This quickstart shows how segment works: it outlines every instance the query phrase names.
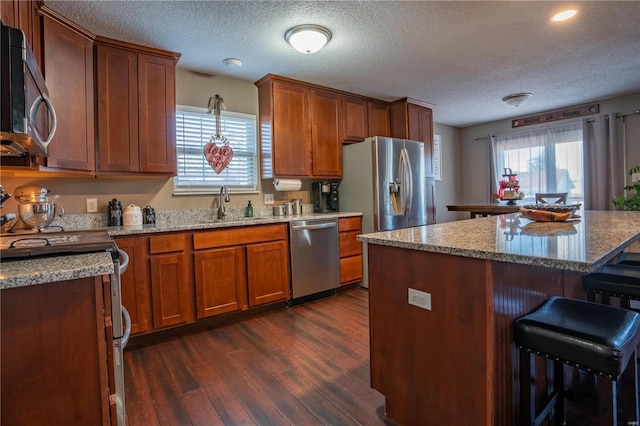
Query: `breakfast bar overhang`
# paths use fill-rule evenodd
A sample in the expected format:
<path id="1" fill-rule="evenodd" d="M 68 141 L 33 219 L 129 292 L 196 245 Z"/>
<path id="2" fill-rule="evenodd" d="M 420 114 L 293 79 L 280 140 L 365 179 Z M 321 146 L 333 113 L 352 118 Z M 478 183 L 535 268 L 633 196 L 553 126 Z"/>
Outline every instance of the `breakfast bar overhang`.
<path id="1" fill-rule="evenodd" d="M 553 295 L 584 299 L 580 277 L 613 259 L 640 236 L 640 212 L 580 211 L 581 219 L 564 222 L 533 222 L 520 218 L 518 213 L 361 235 L 357 239 L 367 243 L 370 299 L 371 386 L 386 396 L 386 416 L 401 424 L 446 425 L 517 425 L 519 421 L 516 350 L 512 340 L 512 324 L 514 319 L 533 310 Z M 419 306 L 409 303 L 409 289 L 418 290 Z"/>

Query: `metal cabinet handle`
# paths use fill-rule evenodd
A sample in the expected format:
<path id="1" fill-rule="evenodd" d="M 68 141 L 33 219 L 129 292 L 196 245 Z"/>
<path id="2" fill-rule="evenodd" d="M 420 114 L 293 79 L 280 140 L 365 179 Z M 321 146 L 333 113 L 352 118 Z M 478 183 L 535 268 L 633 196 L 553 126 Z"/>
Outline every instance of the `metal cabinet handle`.
<path id="1" fill-rule="evenodd" d="M 303 230 L 322 229 L 331 228 L 336 226 L 336 222 L 331 222 L 329 223 L 325 223 L 319 224 L 292 226 L 291 227 L 292 230 Z"/>
<path id="2" fill-rule="evenodd" d="M 121 275 L 127 270 L 129 262 L 129 257 L 127 253 L 123 250 L 122 249 L 118 249 L 118 251 L 119 257 L 122 261 L 119 267 L 119 274 Z"/>
<path id="3" fill-rule="evenodd" d="M 124 331 L 122 339 L 122 349 L 124 350 L 128 343 L 131 331 L 131 318 L 129 313 L 127 309 L 123 306 L 121 307 L 122 311 L 122 315 L 124 324 Z"/>

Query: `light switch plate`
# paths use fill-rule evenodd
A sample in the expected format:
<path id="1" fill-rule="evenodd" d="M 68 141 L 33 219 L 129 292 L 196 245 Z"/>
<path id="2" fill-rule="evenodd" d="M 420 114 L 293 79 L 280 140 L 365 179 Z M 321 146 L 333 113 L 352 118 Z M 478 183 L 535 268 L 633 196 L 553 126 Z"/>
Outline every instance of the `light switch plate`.
<path id="1" fill-rule="evenodd" d="M 265 205 L 269 205 L 274 204 L 274 194 L 269 194 L 265 193 L 264 196 L 264 203 Z"/>
<path id="2" fill-rule="evenodd" d="M 408 292 L 408 304 L 427 310 L 431 310 L 431 294 L 426 292 L 420 291 L 409 287 Z"/>

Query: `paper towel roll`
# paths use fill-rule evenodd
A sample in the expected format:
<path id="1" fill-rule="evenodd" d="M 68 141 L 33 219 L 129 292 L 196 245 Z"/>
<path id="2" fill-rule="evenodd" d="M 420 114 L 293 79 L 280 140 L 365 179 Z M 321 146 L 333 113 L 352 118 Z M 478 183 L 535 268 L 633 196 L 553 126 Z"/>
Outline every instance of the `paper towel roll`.
<path id="1" fill-rule="evenodd" d="M 276 178 L 274 181 L 274 186 L 276 191 L 297 191 L 301 189 L 302 183 L 300 179 L 282 179 Z"/>

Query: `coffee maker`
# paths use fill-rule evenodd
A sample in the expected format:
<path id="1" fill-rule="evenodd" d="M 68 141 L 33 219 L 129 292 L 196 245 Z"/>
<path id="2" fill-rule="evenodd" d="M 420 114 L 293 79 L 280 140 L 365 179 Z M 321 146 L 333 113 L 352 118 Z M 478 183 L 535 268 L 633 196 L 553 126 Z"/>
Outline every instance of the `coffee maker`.
<path id="1" fill-rule="evenodd" d="M 339 212 L 339 205 L 338 182 L 321 181 L 312 183 L 312 193 L 313 209 L 314 213 L 318 213 Z"/>

